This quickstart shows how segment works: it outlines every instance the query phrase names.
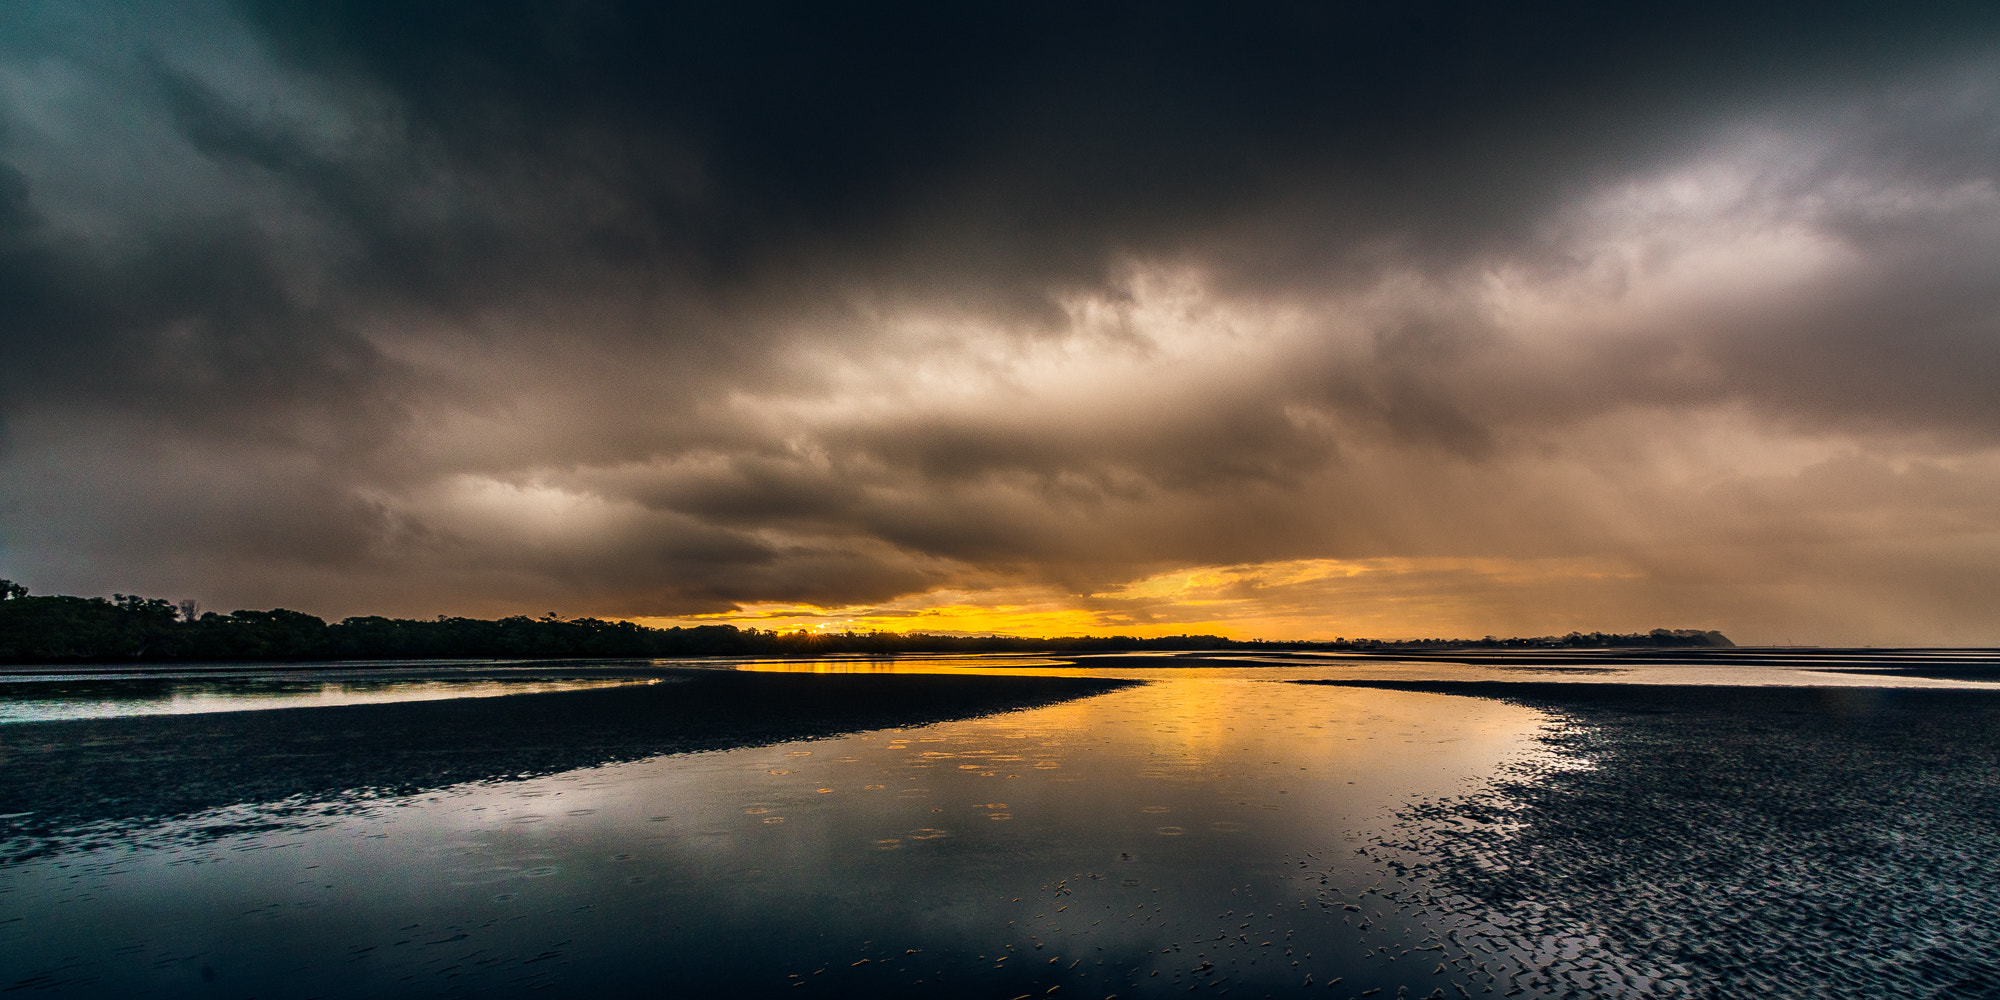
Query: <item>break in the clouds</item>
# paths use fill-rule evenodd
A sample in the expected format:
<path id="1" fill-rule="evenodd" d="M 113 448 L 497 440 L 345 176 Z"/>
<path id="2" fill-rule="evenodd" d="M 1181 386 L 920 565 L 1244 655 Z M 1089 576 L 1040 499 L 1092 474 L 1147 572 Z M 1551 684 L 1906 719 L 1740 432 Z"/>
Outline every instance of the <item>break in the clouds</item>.
<path id="1" fill-rule="evenodd" d="M 0 573 L 44 592 L 134 592 L 334 615 L 537 612 L 933 628 L 1305 636 L 1518 633 L 1662 626 L 1720 628 L 1744 642 L 2000 643 L 2000 18 L 1989 5 L 998 5 L 154 4 L 9 4 L 0 18 Z"/>

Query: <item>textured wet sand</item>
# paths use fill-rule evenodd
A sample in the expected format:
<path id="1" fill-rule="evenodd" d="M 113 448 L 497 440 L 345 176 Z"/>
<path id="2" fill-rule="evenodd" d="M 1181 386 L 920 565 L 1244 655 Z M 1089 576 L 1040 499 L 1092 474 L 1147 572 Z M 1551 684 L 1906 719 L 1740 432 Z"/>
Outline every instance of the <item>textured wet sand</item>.
<path id="1" fill-rule="evenodd" d="M 1501 698 L 1550 712 L 1559 722 L 1542 736 L 1551 758 L 1519 767 L 1486 795 L 1414 805 L 1399 832 L 1367 848 L 1399 881 L 1385 895 L 1410 912 L 1450 912 L 1459 928 L 1438 958 L 1454 989 L 1551 996 L 2000 997 L 2000 692 L 1421 682 L 1343 682 L 1366 686 Z"/>
<path id="2" fill-rule="evenodd" d="M 886 727 L 910 726 L 1043 705 L 1127 686 L 1132 682 L 1088 678 L 774 674 L 708 670 L 660 671 L 662 683 L 646 686 L 419 702 L 9 724 L 0 728 L 0 864 L 119 836 L 136 827 L 238 803 L 294 802 L 301 808 L 332 799 L 406 794 L 471 781 L 530 777 L 665 754 L 753 746 Z M 240 832 L 233 827 L 199 830 L 209 836 Z M 285 810 L 268 810 L 272 822 L 282 822 Z"/>

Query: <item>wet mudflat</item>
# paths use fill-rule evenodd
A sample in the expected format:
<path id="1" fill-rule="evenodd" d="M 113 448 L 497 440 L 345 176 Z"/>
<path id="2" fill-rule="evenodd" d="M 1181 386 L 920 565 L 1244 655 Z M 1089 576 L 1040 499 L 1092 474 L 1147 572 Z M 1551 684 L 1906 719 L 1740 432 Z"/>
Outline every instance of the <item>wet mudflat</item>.
<path id="1" fill-rule="evenodd" d="M 1488 986 L 1508 977 L 1528 991 L 1583 996 L 2000 997 L 2000 692 L 1383 681 L 1389 687 L 1497 697 L 1549 713 L 1561 722 L 1539 737 L 1553 756 L 1525 765 L 1481 794 L 1419 803 L 1405 812 L 1399 831 L 1370 849 L 1409 880 L 1395 901 L 1409 909 L 1449 905 L 1479 918 L 1470 932 L 1455 936 L 1455 969 Z"/>

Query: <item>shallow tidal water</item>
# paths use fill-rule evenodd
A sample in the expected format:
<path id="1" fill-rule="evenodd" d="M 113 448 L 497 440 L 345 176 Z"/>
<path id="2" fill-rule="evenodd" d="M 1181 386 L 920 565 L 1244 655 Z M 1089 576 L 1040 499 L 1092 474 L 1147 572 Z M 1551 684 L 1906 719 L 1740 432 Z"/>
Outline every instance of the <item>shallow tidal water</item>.
<path id="1" fill-rule="evenodd" d="M 1500 760 L 1526 753 L 1541 716 L 1519 707 L 1423 694 L 1289 685 L 1193 669 L 1152 683 L 1037 709 L 917 728 L 647 760 L 519 781 L 476 783 L 367 803 L 351 813 L 304 814 L 274 829 L 190 842 L 161 827 L 116 846 L 38 858 L 0 870 L 0 960 L 11 986 L 110 994 L 343 996 L 675 987 L 745 994 L 922 995 L 1129 994 L 1195 986 L 1257 994 L 1340 977 L 1352 993 L 1400 985 L 1402 969 L 1361 952 L 1418 933 L 1368 909 L 1346 910 L 1381 874 L 1337 865 L 1413 796 L 1473 791 Z"/>
<path id="2" fill-rule="evenodd" d="M 583 667 L 559 663 L 361 663 L 279 669 L 218 665 L 202 669 L 88 669 L 51 671 L 16 668 L 0 671 L 0 725 L 11 723 L 157 715 L 180 715 L 302 707 L 322 707 L 542 693 L 660 682 L 648 673 L 649 661 L 637 661 L 621 669 L 615 660 L 600 665 Z"/>
<path id="3" fill-rule="evenodd" d="M 1589 753 L 1560 753 L 1578 723 L 1557 704 L 1288 681 L 1418 677 L 1654 680 L 1657 664 L 1609 676 L 1599 666 L 1513 674 L 1508 667 L 1339 661 L 1204 660 L 1186 667 L 1133 656 L 1066 663 L 1015 658 L 743 664 L 746 670 L 1014 674 L 1125 678 L 1141 684 L 1015 711 L 833 736 L 466 781 L 418 791 L 246 802 L 150 822 L 0 866 L 0 989 L 96 996 L 477 996 L 604 991 L 746 996 L 1367 996 L 1703 995 L 1702 971 L 1681 961 L 1629 962 L 1632 933 L 1607 951 L 1583 909 L 1543 926 L 1532 905 L 1491 892 L 1480 876 L 1533 819 L 1521 782 L 1597 766 Z M 1854 686 L 1864 677 L 1746 666 L 1735 679 Z M 416 674 L 377 692 L 431 698 L 437 686 L 486 676 L 475 669 L 443 679 Z M 602 665 L 639 697 L 667 698 L 686 684 L 643 685 L 645 670 Z M 1424 861 L 1436 840 L 1481 845 Z M 575 695 L 521 694 L 514 707 Z M 1906 686 L 1973 686 L 1914 678 Z"/>

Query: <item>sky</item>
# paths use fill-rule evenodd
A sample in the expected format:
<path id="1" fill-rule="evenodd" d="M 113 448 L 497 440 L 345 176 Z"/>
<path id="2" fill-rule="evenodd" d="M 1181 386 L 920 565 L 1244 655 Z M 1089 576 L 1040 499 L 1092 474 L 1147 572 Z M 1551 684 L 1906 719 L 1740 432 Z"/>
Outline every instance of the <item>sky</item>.
<path id="1" fill-rule="evenodd" d="M 2000 5 L 1905 3 L 1274 3 L 624 4 L 615 2 L 255 3 L 0 0 L 0 574 L 40 592 L 193 598 L 209 609 L 289 607 L 327 617 L 542 614 L 863 630 L 1312 638 L 1512 635 L 1713 627 L 1746 644 L 2000 644 Z"/>

